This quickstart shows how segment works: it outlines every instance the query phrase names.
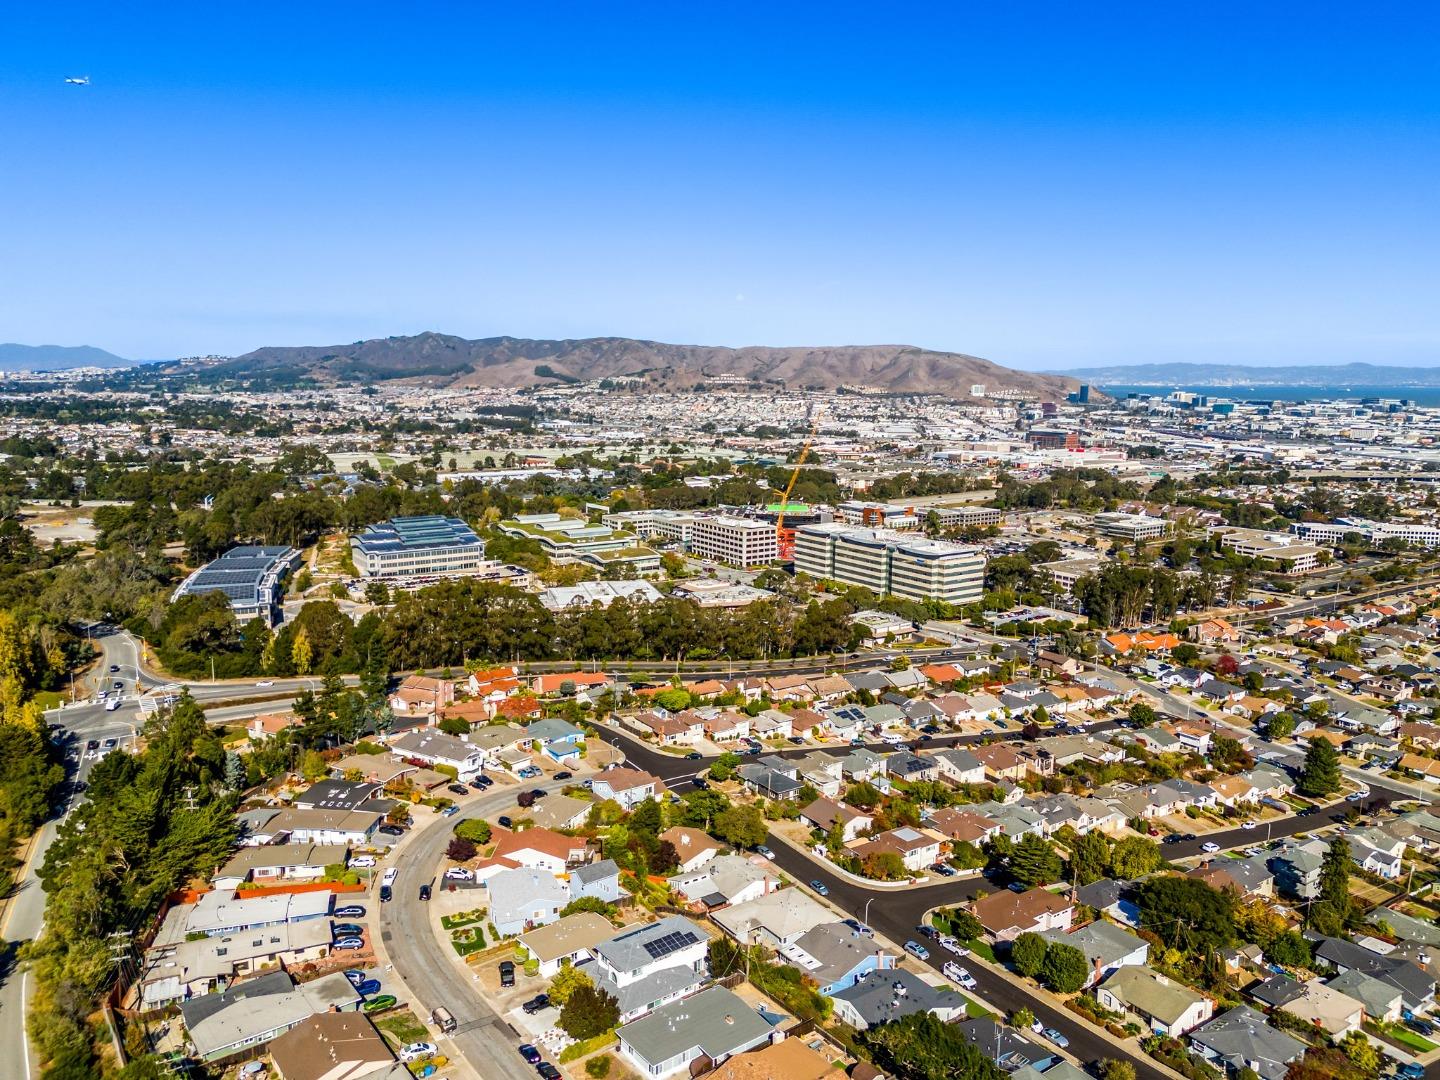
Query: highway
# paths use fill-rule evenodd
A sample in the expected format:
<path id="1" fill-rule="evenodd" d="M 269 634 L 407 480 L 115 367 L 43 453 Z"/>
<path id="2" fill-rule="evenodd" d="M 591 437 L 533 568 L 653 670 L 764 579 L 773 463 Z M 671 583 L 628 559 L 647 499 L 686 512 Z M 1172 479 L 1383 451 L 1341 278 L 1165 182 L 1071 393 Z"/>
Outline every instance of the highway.
<path id="1" fill-rule="evenodd" d="M 431 922 L 429 905 L 417 899 L 420 885 L 433 882 L 442 856 L 458 821 L 497 814 L 514 803 L 516 787 L 506 784 L 467 803 L 455 817 L 438 819 L 405 841 L 393 859 L 399 871 L 390 903 L 378 902 L 378 885 L 370 892 L 371 910 L 379 913 L 375 920 L 393 967 L 411 993 L 413 1010 L 424 1020 L 436 1006 L 445 1005 L 457 1019 L 457 1030 L 450 1038 L 473 1068 L 486 1080 L 535 1080 L 535 1072 L 519 1056 L 516 1049 L 523 1040 L 480 996 L 471 976 L 456 960 L 454 952 L 437 935 Z M 565 783 L 546 779 L 534 785 L 557 792 Z"/>

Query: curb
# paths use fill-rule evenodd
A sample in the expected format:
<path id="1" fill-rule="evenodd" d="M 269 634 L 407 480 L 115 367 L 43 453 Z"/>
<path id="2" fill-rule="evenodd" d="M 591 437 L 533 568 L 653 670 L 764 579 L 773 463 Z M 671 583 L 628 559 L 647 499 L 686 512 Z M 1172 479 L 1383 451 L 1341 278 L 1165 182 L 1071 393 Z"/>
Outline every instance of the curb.
<path id="1" fill-rule="evenodd" d="M 770 836 L 801 854 L 808 860 L 834 874 L 850 881 L 859 887 L 878 891 L 891 890 L 920 889 L 956 883 L 960 881 L 978 879 L 983 876 L 980 871 L 958 872 L 953 877 L 921 882 L 883 882 L 853 874 L 828 859 L 821 860 L 808 848 L 776 831 L 770 830 Z"/>

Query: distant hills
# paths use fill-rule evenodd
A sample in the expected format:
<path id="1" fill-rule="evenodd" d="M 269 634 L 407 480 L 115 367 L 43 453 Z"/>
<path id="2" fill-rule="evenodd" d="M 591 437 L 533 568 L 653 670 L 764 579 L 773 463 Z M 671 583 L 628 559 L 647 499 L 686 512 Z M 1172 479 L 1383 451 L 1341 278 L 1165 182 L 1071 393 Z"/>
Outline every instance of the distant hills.
<path id="1" fill-rule="evenodd" d="M 86 367 L 120 368 L 132 366 L 133 362 L 96 347 L 88 346 L 28 345 L 13 343 L 0 343 L 0 371 L 55 371 Z"/>
<path id="2" fill-rule="evenodd" d="M 1329 389 L 1364 387 L 1380 388 L 1417 387 L 1440 387 L 1440 368 L 1423 368 L 1379 366 L 1362 363 L 1326 366 L 1253 367 L 1241 365 L 1169 363 L 1073 369 L 1063 374 L 1103 387 L 1107 385 L 1248 387 L 1253 386 L 1303 386 Z"/>
<path id="3" fill-rule="evenodd" d="M 830 389 L 851 386 L 906 393 L 935 393 L 969 398 L 972 385 L 1020 391 L 1054 401 L 1079 385 L 1074 377 L 1017 371 L 974 356 L 901 345 L 731 348 L 672 344 L 620 337 L 552 340 L 499 337 L 472 340 L 428 331 L 414 336 L 374 339 L 343 345 L 263 348 L 193 370 L 208 381 L 230 379 L 254 384 L 315 383 L 324 385 L 389 380 L 453 387 L 526 387 L 615 379 L 634 380 L 634 386 L 655 389 L 684 389 L 721 375 L 799 387 Z"/>

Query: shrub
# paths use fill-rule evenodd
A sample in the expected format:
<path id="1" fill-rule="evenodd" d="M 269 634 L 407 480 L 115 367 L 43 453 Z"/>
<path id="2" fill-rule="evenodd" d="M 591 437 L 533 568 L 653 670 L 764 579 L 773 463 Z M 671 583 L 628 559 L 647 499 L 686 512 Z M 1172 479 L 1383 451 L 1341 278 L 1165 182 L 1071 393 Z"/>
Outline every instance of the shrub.
<path id="1" fill-rule="evenodd" d="M 596 1080 L 602 1080 L 609 1075 L 613 1059 L 607 1054 L 592 1057 L 586 1064 L 585 1070 L 588 1075 Z M 1117 1078 L 1117 1080 L 1123 1080 L 1123 1078 Z"/>

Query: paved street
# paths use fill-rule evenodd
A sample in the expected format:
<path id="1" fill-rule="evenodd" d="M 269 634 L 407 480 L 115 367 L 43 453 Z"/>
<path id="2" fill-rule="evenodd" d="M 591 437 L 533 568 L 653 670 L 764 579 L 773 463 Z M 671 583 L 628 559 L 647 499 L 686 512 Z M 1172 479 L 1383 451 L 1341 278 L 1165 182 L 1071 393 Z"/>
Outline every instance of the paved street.
<path id="1" fill-rule="evenodd" d="M 379 911 L 377 921 L 382 942 L 396 971 L 412 993 L 414 1011 L 424 1020 L 436 1006 L 445 1005 L 456 1018 L 458 1027 L 451 1039 L 473 1068 L 488 1080 L 508 1077 L 514 1080 L 535 1080 L 534 1071 L 515 1051 L 523 1039 L 481 999 L 471 976 L 457 964 L 453 951 L 437 937 L 431 923 L 429 906 L 417 899 L 420 885 L 434 881 L 436 868 L 459 820 L 496 814 L 514 803 L 516 788 L 508 784 L 465 804 L 457 816 L 436 821 L 410 840 L 397 855 L 398 875 L 390 904 L 378 903 L 378 885 L 370 894 L 371 909 Z M 547 780 L 534 785 L 556 792 L 565 784 Z"/>

